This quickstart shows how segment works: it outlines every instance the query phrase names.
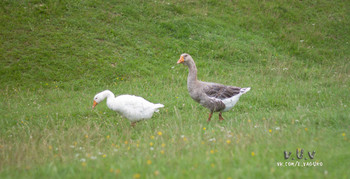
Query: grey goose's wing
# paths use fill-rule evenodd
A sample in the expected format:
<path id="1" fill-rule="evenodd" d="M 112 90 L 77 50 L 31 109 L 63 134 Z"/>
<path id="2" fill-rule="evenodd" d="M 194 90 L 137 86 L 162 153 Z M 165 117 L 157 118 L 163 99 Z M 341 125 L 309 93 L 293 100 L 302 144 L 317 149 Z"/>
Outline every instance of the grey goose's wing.
<path id="1" fill-rule="evenodd" d="M 203 89 L 206 95 L 207 95 L 210 97 L 212 97 L 217 98 L 222 100 L 225 99 L 230 98 L 240 93 L 241 88 L 240 87 L 228 86 L 223 85 L 214 83 L 203 83 L 207 86 L 203 88 Z"/>

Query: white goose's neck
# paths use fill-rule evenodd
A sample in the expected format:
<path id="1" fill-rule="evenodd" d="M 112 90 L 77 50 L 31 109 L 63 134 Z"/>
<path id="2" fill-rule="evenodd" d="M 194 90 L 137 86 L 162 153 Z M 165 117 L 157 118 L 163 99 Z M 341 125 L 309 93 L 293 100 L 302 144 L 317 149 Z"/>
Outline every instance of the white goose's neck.
<path id="1" fill-rule="evenodd" d="M 115 96 L 111 91 L 107 90 L 106 90 L 102 92 L 103 98 L 103 99 L 107 98 L 107 105 L 110 109 L 111 108 L 111 104 L 112 104 L 115 98 Z"/>

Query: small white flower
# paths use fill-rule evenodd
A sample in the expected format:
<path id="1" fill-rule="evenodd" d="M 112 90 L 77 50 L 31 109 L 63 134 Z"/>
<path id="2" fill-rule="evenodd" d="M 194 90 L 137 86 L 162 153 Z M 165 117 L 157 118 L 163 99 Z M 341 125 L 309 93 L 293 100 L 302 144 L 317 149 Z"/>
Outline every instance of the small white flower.
<path id="1" fill-rule="evenodd" d="M 214 138 L 208 140 L 211 142 L 216 141 L 216 139 Z"/>
<path id="2" fill-rule="evenodd" d="M 98 152 L 98 155 L 103 155 L 103 153 L 102 152 Z"/>
<path id="3" fill-rule="evenodd" d="M 85 162 L 86 160 L 87 159 L 83 158 L 79 160 L 82 162 Z"/>
<path id="4" fill-rule="evenodd" d="M 155 149 L 152 147 L 150 147 L 150 150 L 153 151 Z"/>
<path id="5" fill-rule="evenodd" d="M 80 154 L 75 154 L 75 157 L 78 157 L 79 155 Z"/>
<path id="6" fill-rule="evenodd" d="M 295 120 L 295 122 L 299 122 L 299 120 Z"/>
<path id="7" fill-rule="evenodd" d="M 258 128 L 260 126 L 256 125 L 255 124 L 254 128 Z"/>
<path id="8" fill-rule="evenodd" d="M 84 148 L 83 147 L 79 147 L 79 150 L 83 150 Z"/>
<path id="9" fill-rule="evenodd" d="M 93 160 L 98 159 L 96 158 L 98 157 L 94 156 L 89 157 Z"/>
<path id="10" fill-rule="evenodd" d="M 301 43 L 305 41 L 304 40 L 300 40 Z"/>
<path id="11" fill-rule="evenodd" d="M 174 66 L 170 67 L 173 69 L 176 67 Z"/>
<path id="12" fill-rule="evenodd" d="M 280 130 L 280 127 L 277 127 L 274 129 L 279 130 Z"/>
<path id="13" fill-rule="evenodd" d="M 75 148 L 75 146 L 74 145 L 70 145 L 70 148 Z"/>
<path id="14" fill-rule="evenodd" d="M 114 149 L 114 152 L 118 152 L 118 149 Z"/>
<path id="15" fill-rule="evenodd" d="M 184 138 L 186 136 L 182 135 L 181 134 L 181 138 Z"/>

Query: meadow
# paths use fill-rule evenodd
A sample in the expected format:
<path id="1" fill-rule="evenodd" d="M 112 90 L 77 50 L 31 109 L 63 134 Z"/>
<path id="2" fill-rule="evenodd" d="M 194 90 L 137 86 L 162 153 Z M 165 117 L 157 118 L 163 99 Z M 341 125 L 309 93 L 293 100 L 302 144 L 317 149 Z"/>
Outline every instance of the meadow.
<path id="1" fill-rule="evenodd" d="M 349 178 L 350 137 L 350 23 L 349 2 L 340 0 L 296 1 L 238 1 L 194 0 L 190 1 L 168 0 L 137 1 L 111 0 L 100 1 L 96 0 L 1 0 L 0 8 L 0 178 L 225 178 Z M 251 91 L 243 95 L 233 110 L 223 113 L 224 121 L 219 122 L 217 112 L 210 123 L 206 121 L 209 111 L 192 100 L 187 91 L 186 83 L 188 71 L 187 67 L 176 63 L 182 53 L 189 53 L 195 60 L 200 80 L 242 87 L 252 87 Z M 138 123 L 132 128 L 129 121 L 107 108 L 105 101 L 92 110 L 93 95 L 108 88 L 116 94 L 130 94 L 141 96 L 154 103 L 161 103 L 165 106 L 149 120 Z M 302 165 L 311 163 L 319 166 L 287 166 L 298 163 Z M 285 159 L 283 151 L 292 152 L 290 159 Z M 295 155 L 303 149 L 304 157 L 300 159 Z M 316 152 L 312 160 L 306 152 Z"/>

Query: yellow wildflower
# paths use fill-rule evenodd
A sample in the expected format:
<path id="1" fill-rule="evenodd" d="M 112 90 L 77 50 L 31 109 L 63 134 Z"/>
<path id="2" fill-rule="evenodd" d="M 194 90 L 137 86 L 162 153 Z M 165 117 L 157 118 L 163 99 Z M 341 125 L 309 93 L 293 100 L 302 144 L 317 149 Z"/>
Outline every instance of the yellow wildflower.
<path id="1" fill-rule="evenodd" d="M 156 137 L 152 136 L 151 135 L 151 139 L 154 139 Z"/>
<path id="2" fill-rule="evenodd" d="M 81 165 L 84 167 L 87 165 L 86 162 L 82 162 Z"/>
<path id="3" fill-rule="evenodd" d="M 52 146 L 50 145 L 48 146 L 49 150 L 52 150 Z"/>
<path id="4" fill-rule="evenodd" d="M 342 133 L 342 136 L 346 136 L 346 134 L 344 133 Z"/>
<path id="5" fill-rule="evenodd" d="M 147 160 L 147 164 L 149 165 L 153 163 L 152 162 L 151 160 Z"/>
<path id="6" fill-rule="evenodd" d="M 108 135 L 105 137 L 108 139 L 111 137 Z"/>
<path id="7" fill-rule="evenodd" d="M 165 153 L 164 150 L 161 150 L 160 153 L 163 154 Z"/>
<path id="8" fill-rule="evenodd" d="M 150 142 L 149 145 L 152 146 L 153 146 L 153 142 Z"/>
<path id="9" fill-rule="evenodd" d="M 305 128 L 305 131 L 308 131 L 308 128 Z"/>
<path id="10" fill-rule="evenodd" d="M 159 171 L 157 169 L 154 173 L 154 175 L 158 176 L 159 175 Z"/>
<path id="11" fill-rule="evenodd" d="M 123 142 L 126 144 L 128 144 L 128 141 Z"/>
<path id="12" fill-rule="evenodd" d="M 160 131 L 157 133 L 160 137 L 162 134 L 162 132 Z"/>
<path id="13" fill-rule="evenodd" d="M 214 154 L 215 151 L 214 150 L 210 150 L 210 153 L 213 154 Z"/>
<path id="14" fill-rule="evenodd" d="M 269 132 L 272 133 L 272 131 L 273 130 L 269 129 Z"/>
<path id="15" fill-rule="evenodd" d="M 226 143 L 229 144 L 231 143 L 231 140 L 227 140 Z"/>
<path id="16" fill-rule="evenodd" d="M 161 146 L 162 147 L 164 148 L 166 145 L 167 144 L 162 143 Z"/>
<path id="17" fill-rule="evenodd" d="M 133 178 L 137 179 L 140 178 L 141 175 L 138 173 L 137 173 L 133 175 Z"/>
<path id="18" fill-rule="evenodd" d="M 254 152 L 253 152 L 251 152 L 251 156 L 253 156 L 254 158 L 255 154 Z"/>
<path id="19" fill-rule="evenodd" d="M 85 135 L 85 138 L 88 138 L 88 135 Z"/>
<path id="20" fill-rule="evenodd" d="M 204 130 L 206 130 L 205 126 L 203 129 Z"/>
<path id="21" fill-rule="evenodd" d="M 106 154 L 105 155 L 104 153 L 103 158 L 106 158 Z"/>

